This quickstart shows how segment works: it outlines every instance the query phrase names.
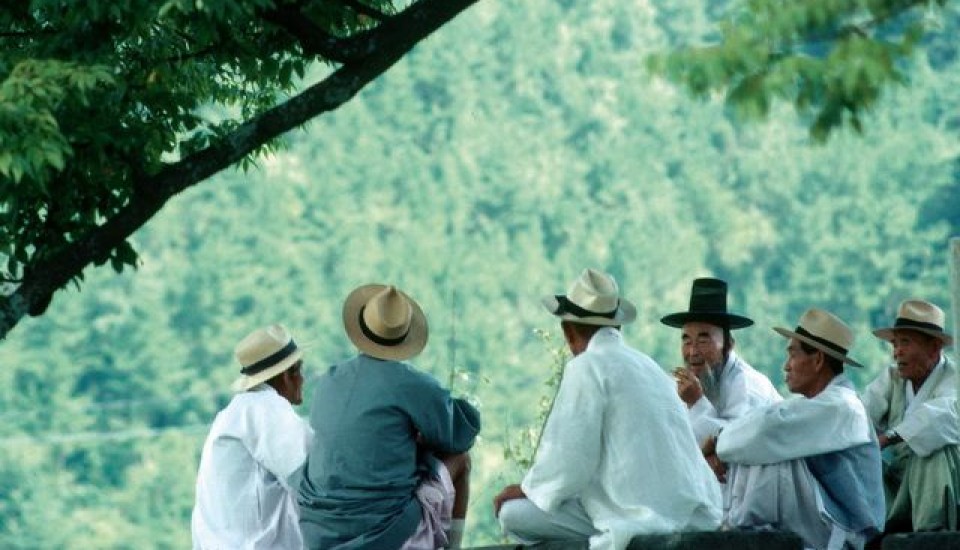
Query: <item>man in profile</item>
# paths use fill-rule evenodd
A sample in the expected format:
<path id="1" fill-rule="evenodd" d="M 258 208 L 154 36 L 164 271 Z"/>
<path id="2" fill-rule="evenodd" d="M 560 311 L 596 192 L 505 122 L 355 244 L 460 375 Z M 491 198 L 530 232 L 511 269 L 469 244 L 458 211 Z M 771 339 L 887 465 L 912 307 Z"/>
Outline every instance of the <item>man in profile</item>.
<path id="1" fill-rule="evenodd" d="M 943 354 L 943 348 L 953 343 L 952 337 L 944 331 L 944 313 L 937 305 L 921 300 L 906 300 L 900 306 L 893 326 L 873 330 L 876 336 L 891 343 L 895 364 L 883 370 L 864 392 L 863 400 L 869 415 L 879 433 L 879 442 L 884 451 L 884 479 L 887 492 L 887 515 L 886 532 L 910 531 L 957 530 L 960 511 L 960 420 L 957 396 L 957 371 L 953 361 Z"/>
<path id="2" fill-rule="evenodd" d="M 216 415 L 203 447 L 196 483 L 196 497 L 191 523 L 194 550 L 221 550 L 226 548 L 299 550 L 303 545 L 298 519 L 296 488 L 313 434 L 306 422 L 291 407 L 302 403 L 302 351 L 283 325 L 272 325 L 254 331 L 239 342 L 235 349 L 235 356 L 241 367 L 241 377 L 233 384 L 237 393 L 226 407 Z"/>
<path id="3" fill-rule="evenodd" d="M 860 548 L 879 534 L 883 524 L 883 494 L 879 445 L 865 409 L 844 371 L 844 364 L 862 367 L 846 355 L 854 342 L 853 333 L 845 323 L 825 310 L 812 308 L 803 313 L 794 331 L 779 327 L 773 329 L 788 339 L 785 379 L 790 391 L 802 396 L 757 409 L 731 422 L 715 437 L 709 437 L 704 446 L 705 455 L 715 454 L 719 462 L 739 465 L 728 478 L 731 500 L 727 521 L 731 527 L 742 529 L 774 529 L 790 531 L 800 536 L 806 547 L 821 549 Z"/>

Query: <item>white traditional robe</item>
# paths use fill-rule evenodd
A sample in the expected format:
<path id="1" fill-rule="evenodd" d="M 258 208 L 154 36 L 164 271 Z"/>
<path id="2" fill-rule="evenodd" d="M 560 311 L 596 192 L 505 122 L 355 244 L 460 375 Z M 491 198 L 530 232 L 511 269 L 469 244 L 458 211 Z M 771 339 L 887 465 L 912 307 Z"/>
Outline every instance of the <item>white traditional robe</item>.
<path id="1" fill-rule="evenodd" d="M 303 548 L 303 542 L 299 526 L 295 487 L 290 488 L 288 479 L 304 465 L 313 433 L 306 421 L 297 415 L 290 403 L 269 385 L 261 384 L 250 390 L 235 395 L 227 406 L 217 414 L 203 447 L 196 483 L 196 498 L 191 523 L 194 549 L 282 550 Z"/>
<path id="2" fill-rule="evenodd" d="M 613 328 L 602 328 L 593 336 L 585 351 L 567 364 L 534 461 L 521 485 L 528 498 L 539 508 L 549 513 L 554 512 L 568 499 L 578 499 L 599 533 L 590 539 L 591 548 L 625 548 L 632 536 L 643 533 L 717 529 L 721 519 L 721 500 L 719 484 L 699 450 L 683 404 L 677 394 L 674 381 L 649 357 L 625 345 L 621 333 Z"/>
<path id="3" fill-rule="evenodd" d="M 956 366 L 942 354 L 940 359 L 917 392 L 911 381 L 901 378 L 895 365 L 883 370 L 864 392 L 864 402 L 871 419 L 879 431 L 894 429 L 905 441 L 887 447 L 884 451 L 885 481 L 887 485 L 887 530 L 956 530 L 960 525 L 957 518 L 960 513 L 960 420 L 957 395 L 958 376 Z"/>
<path id="4" fill-rule="evenodd" d="M 960 414 L 957 396 L 958 380 L 956 367 L 942 356 L 918 392 L 914 393 L 912 383 L 903 383 L 904 399 L 908 404 L 899 423 L 891 426 L 887 421 L 895 378 L 900 378 L 895 365 L 885 369 L 869 384 L 864 393 L 863 400 L 869 416 L 878 430 L 894 429 L 917 456 L 925 457 L 947 445 L 960 445 Z"/>
<path id="5" fill-rule="evenodd" d="M 698 444 L 702 444 L 708 437 L 717 435 L 728 422 L 740 417 L 758 407 L 780 402 L 782 397 L 768 378 L 737 356 L 735 352 L 730 352 L 726 361 L 719 373 L 715 394 L 711 396 L 703 395 L 689 410 L 690 418 Z"/>
<path id="6" fill-rule="evenodd" d="M 728 424 L 718 437 L 716 451 L 721 461 L 738 464 L 737 478 L 731 480 L 735 501 L 730 511 L 732 527 L 761 527 L 768 524 L 800 534 L 807 545 L 817 548 L 839 548 L 844 542 L 858 548 L 882 530 L 884 518 L 880 454 L 875 434 L 865 409 L 849 380 L 839 374 L 818 394 L 812 398 L 798 397 L 756 410 Z M 809 489 L 810 484 L 816 489 L 806 497 L 800 489 Z M 790 509 L 803 506 L 804 510 Z"/>

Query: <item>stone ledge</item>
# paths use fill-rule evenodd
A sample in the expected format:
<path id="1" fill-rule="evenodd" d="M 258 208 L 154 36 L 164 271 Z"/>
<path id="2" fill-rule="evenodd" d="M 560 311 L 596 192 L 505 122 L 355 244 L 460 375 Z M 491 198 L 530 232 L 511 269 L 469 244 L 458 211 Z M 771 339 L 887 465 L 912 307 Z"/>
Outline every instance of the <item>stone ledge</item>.
<path id="1" fill-rule="evenodd" d="M 802 541 L 793 533 L 766 531 L 707 531 L 705 532 L 687 532 L 667 534 L 636 536 L 626 550 L 802 550 Z M 589 550 L 586 542 L 563 541 L 528 545 L 517 544 L 479 547 L 473 550 Z"/>
<path id="2" fill-rule="evenodd" d="M 881 546 L 882 550 L 960 550 L 960 532 L 923 532 L 919 533 L 899 534 L 891 534 L 883 537 Z"/>
<path id="3" fill-rule="evenodd" d="M 626 550 L 802 550 L 802 541 L 793 533 L 770 531 L 711 531 L 709 532 L 686 532 L 669 534 L 636 536 Z M 867 547 L 884 550 L 960 550 L 960 532 L 924 532 L 918 533 L 889 534 L 878 541 L 874 541 Z M 533 545 L 513 544 L 476 547 L 471 550 L 589 550 L 586 541 L 557 541 Z"/>

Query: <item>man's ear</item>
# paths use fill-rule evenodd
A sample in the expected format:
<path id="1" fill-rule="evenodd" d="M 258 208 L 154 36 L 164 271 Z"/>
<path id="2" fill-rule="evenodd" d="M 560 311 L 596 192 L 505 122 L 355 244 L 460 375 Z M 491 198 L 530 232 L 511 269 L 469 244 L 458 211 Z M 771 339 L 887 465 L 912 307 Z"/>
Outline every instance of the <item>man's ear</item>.
<path id="1" fill-rule="evenodd" d="M 816 355 L 815 362 L 815 366 L 817 373 L 821 372 L 827 368 L 826 353 L 818 349 Z"/>

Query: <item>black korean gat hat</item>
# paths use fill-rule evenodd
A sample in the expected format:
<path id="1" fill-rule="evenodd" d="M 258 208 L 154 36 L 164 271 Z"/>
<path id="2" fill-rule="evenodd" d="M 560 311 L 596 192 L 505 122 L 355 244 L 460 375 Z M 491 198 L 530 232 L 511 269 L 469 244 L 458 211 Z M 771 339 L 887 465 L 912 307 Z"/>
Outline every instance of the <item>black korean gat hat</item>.
<path id="1" fill-rule="evenodd" d="M 727 282 L 714 278 L 698 278 L 693 281 L 688 311 L 675 313 L 664 316 L 660 321 L 664 324 L 672 327 L 681 328 L 686 322 L 702 322 L 728 329 L 739 329 L 754 325 L 753 319 L 727 312 Z"/>

